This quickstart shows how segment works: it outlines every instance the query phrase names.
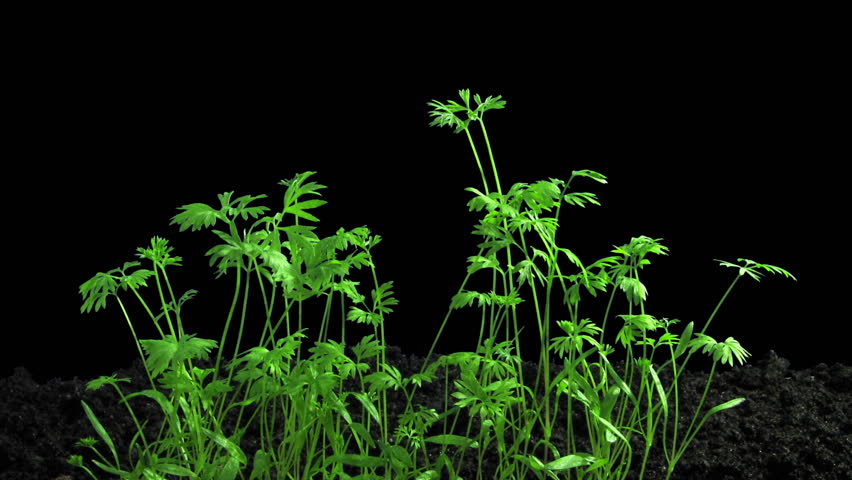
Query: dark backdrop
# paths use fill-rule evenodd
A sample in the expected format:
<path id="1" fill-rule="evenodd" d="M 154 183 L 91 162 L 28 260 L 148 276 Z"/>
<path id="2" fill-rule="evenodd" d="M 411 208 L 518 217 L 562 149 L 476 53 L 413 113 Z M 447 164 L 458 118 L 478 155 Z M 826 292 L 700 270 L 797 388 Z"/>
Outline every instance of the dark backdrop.
<path id="1" fill-rule="evenodd" d="M 427 100 L 457 98 L 458 87 L 487 95 L 504 95 L 509 107 L 485 116 L 504 186 L 551 177 L 567 179 L 573 169 L 592 169 L 609 176 L 609 185 L 578 181 L 578 189 L 597 192 L 603 207 L 564 209 L 559 241 L 589 263 L 637 235 L 662 238 L 671 255 L 654 259 L 644 278 L 649 288 L 649 314 L 702 323 L 734 277 L 734 270 L 720 268 L 713 260 L 747 258 L 787 268 L 799 281 L 770 276 L 760 283 L 742 280 L 710 329 L 718 341 L 732 335 L 757 357 L 772 349 L 801 366 L 845 360 L 842 268 L 846 249 L 839 233 L 847 206 L 838 170 L 840 126 L 835 117 L 839 91 L 828 62 L 809 56 L 699 56 L 670 56 L 588 68 L 519 84 L 471 82 L 462 77 L 414 83 L 401 75 L 316 80 L 264 66 L 192 59 L 177 61 L 58 56 L 26 89 L 27 110 L 16 130 L 27 147 L 9 157 L 5 238 L 8 282 L 1 376 L 22 364 L 39 377 L 109 374 L 136 356 L 129 331 L 114 302 L 104 313 L 80 315 L 78 286 L 97 272 L 120 266 L 154 235 L 169 238 L 186 265 L 171 272 L 178 291 L 195 288 L 201 292 L 188 309 L 188 329 L 213 339 L 220 333 L 231 279 L 214 280 L 203 254 L 215 241 L 210 232 L 180 233 L 168 223 L 178 206 L 193 202 L 215 203 L 217 193 L 268 194 L 267 206 L 280 205 L 280 181 L 304 170 L 315 170 L 329 204 L 319 209 L 321 235 L 366 224 L 385 239 L 375 252 L 380 281 L 393 280 L 400 305 L 387 321 L 388 343 L 424 355 L 464 274 L 466 257 L 475 253 L 476 239 L 470 235 L 476 216 L 468 212 L 466 186 L 479 186 L 479 175 L 465 137 L 429 126 Z M 441 342 L 441 351 L 473 348 L 478 322 L 461 314 Z"/>

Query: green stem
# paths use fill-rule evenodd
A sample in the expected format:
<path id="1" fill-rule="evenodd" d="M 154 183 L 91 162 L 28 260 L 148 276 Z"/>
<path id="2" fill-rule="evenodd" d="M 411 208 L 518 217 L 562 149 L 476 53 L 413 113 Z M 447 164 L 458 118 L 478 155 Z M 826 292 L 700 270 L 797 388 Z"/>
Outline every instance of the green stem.
<path id="1" fill-rule="evenodd" d="M 134 339 L 137 350 L 144 365 L 146 365 L 145 372 L 153 389 L 157 389 L 151 375 L 150 369 L 147 368 L 147 363 L 138 337 L 124 305 L 120 298 L 116 294 L 116 299 Z M 132 288 L 133 292 L 141 302 L 145 305 L 135 288 Z M 164 337 L 162 330 L 160 330 L 161 337 Z M 155 325 L 159 330 L 159 326 L 155 323 Z"/>
<path id="2" fill-rule="evenodd" d="M 498 173 L 495 160 L 490 143 L 486 128 L 485 129 L 484 121 L 481 114 L 479 121 L 480 126 L 484 137 L 492 168 L 494 178 L 498 194 L 502 197 L 503 195 Z"/>
<path id="3" fill-rule="evenodd" d="M 465 132 L 469 141 L 472 150 L 480 173 L 486 196 L 490 193 L 487 180 L 476 147 L 473 139 L 469 129 L 465 128 Z"/>

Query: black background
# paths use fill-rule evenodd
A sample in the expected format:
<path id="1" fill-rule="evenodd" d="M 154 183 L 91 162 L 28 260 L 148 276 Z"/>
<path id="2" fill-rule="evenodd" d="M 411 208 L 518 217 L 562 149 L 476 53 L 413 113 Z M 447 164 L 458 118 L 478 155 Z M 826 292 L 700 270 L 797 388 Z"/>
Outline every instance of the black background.
<path id="1" fill-rule="evenodd" d="M 799 282 L 771 275 L 759 283 L 743 278 L 708 332 L 720 341 L 733 335 L 756 357 L 773 348 L 799 367 L 850 359 L 844 345 L 846 244 L 840 234 L 848 220 L 842 162 L 848 162 L 840 119 L 846 100 L 834 58 L 814 44 L 779 43 L 670 45 L 667 49 L 632 50 L 627 47 L 564 60 L 554 72 L 527 72 L 504 64 L 489 81 L 449 72 L 378 70 L 356 62 L 327 76 L 277 57 L 199 46 L 150 50 L 147 45 L 52 44 L 20 74 L 20 115 L 12 132 L 22 147 L 8 156 L 5 238 L 7 277 L 1 376 L 23 364 L 38 378 L 107 375 L 137 356 L 128 328 L 114 302 L 102 313 L 81 315 L 78 286 L 97 272 L 120 266 L 154 235 L 167 237 L 186 262 L 170 274 L 177 291 L 195 288 L 201 292 L 187 312 L 189 330 L 217 340 L 223 325 L 231 278 L 216 280 L 203 254 L 216 240 L 209 232 L 181 233 L 168 222 L 179 206 L 193 202 L 216 204 L 217 193 L 268 194 L 267 206 L 279 206 L 283 190 L 277 183 L 307 169 L 316 172 L 329 204 L 318 210 L 320 236 L 365 224 L 385 239 L 375 252 L 380 281 L 394 280 L 399 306 L 386 322 L 388 343 L 425 355 L 464 273 L 466 258 L 476 252 L 466 186 L 480 187 L 479 175 L 465 136 L 428 126 L 427 101 L 457 99 L 458 88 L 506 98 L 508 108 L 485 115 L 503 186 L 551 177 L 567 179 L 572 170 L 591 169 L 609 176 L 609 185 L 578 181 L 578 189 L 597 193 L 603 207 L 564 209 L 559 242 L 588 263 L 640 234 L 663 239 L 671 255 L 653 259 L 643 278 L 649 289 L 648 313 L 702 324 L 736 274 L 713 261 L 746 258 L 787 268 Z M 479 322 L 462 314 L 454 317 L 439 350 L 473 349 Z M 600 310 L 590 307 L 585 313 L 599 322 Z M 145 333 L 148 320 L 140 316 L 135 323 Z"/>

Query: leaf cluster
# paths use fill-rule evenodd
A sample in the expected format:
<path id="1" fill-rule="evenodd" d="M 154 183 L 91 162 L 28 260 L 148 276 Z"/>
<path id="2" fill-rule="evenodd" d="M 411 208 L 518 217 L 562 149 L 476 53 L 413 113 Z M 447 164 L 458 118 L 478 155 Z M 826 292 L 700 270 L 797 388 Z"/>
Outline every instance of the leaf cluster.
<path id="1" fill-rule="evenodd" d="M 463 105 L 451 99 L 445 103 L 435 100 L 428 102 L 428 105 L 434 108 L 428 114 L 434 118 L 429 125 L 442 127 L 446 126 L 454 128 L 454 133 L 459 133 L 467 129 L 470 123 L 481 120 L 482 116 L 486 111 L 505 108 L 506 101 L 502 100 L 502 96 L 493 97 L 489 96 L 483 101 L 478 93 L 473 96 L 476 107 L 471 107 L 470 97 L 470 93 L 469 89 L 461 89 L 459 94 L 463 102 Z"/>

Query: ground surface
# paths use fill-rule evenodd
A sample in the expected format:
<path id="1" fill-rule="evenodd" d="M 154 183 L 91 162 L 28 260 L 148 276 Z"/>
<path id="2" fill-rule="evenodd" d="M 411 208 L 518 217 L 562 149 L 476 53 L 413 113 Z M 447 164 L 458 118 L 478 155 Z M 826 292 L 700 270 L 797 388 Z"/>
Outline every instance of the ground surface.
<path id="1" fill-rule="evenodd" d="M 771 353 L 749 365 L 732 369 L 726 367 L 714 379 L 709 402 L 716 404 L 734 397 L 747 397 L 745 403 L 710 419 L 678 466 L 673 479 L 753 479 L 782 480 L 793 479 L 852 480 L 852 366 L 820 364 L 811 369 L 791 370 L 787 361 Z M 69 466 L 64 462 L 71 453 L 86 454 L 74 444 L 81 436 L 95 436 L 80 407 L 80 399 L 86 399 L 116 439 L 122 437 L 119 429 L 131 426 L 124 408 L 115 402 L 115 393 L 105 389 L 96 392 L 86 391 L 84 380 L 54 380 L 41 385 L 33 381 L 25 370 L 19 368 L 13 376 L 0 380 L 0 479 L 74 480 L 87 478 L 81 470 Z M 694 374 L 684 381 L 684 406 L 695 402 L 693 395 L 704 387 L 705 374 Z M 397 349 L 390 349 L 389 358 L 404 374 L 418 366 L 420 360 L 402 355 Z M 657 461 L 649 465 L 646 479 L 660 479 L 661 463 Z M 423 403 L 443 397 L 441 392 L 424 391 Z M 139 373 L 132 368 L 118 373 L 123 376 Z M 465 479 L 474 477 L 467 471 Z"/>

